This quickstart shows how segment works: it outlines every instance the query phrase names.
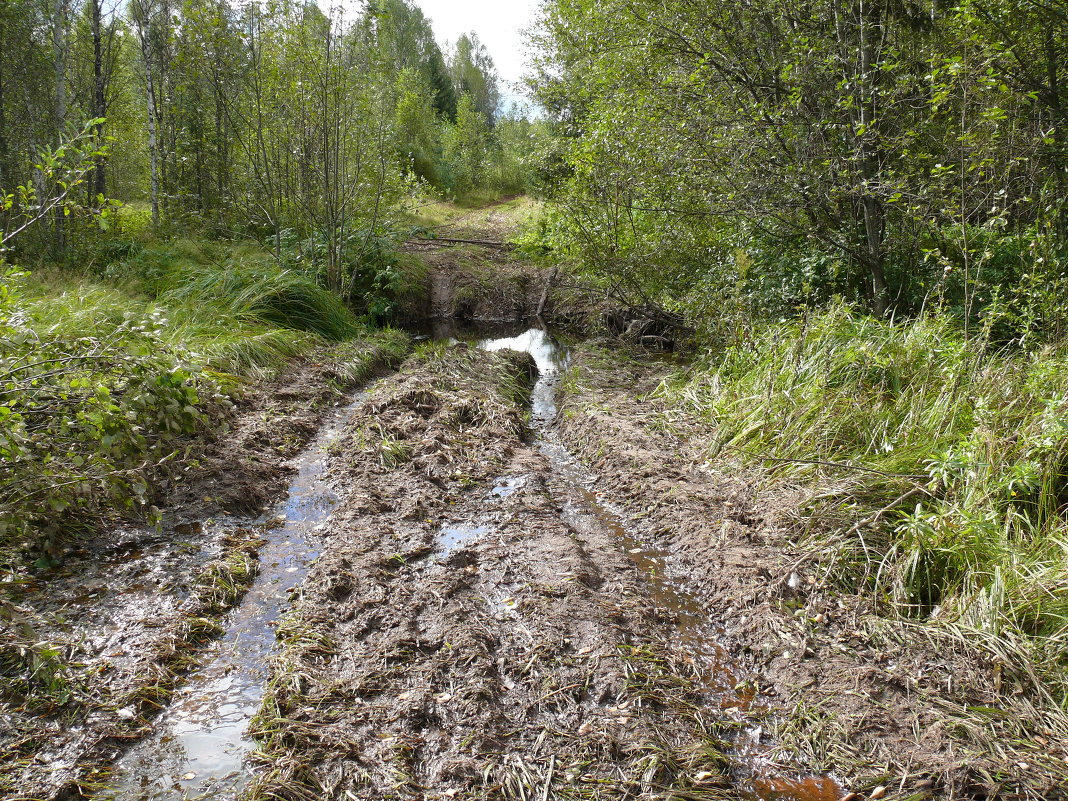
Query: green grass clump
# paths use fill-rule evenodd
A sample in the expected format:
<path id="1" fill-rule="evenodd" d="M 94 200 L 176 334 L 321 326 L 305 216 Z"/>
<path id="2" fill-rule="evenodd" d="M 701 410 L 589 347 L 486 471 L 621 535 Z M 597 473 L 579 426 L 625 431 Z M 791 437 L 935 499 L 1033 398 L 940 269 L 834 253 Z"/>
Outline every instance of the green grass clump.
<path id="1" fill-rule="evenodd" d="M 1068 703 L 1068 370 L 1068 351 L 1060 347 L 1031 352 L 998 351 L 982 338 L 966 339 L 950 319 L 933 315 L 898 324 L 856 315 L 847 307 L 835 307 L 804 320 L 768 326 L 750 339 L 708 356 L 696 372 L 663 385 L 658 394 L 702 416 L 715 432 L 707 453 L 763 466 L 774 476 L 811 482 L 815 488 L 807 516 L 815 535 L 825 541 L 831 530 L 838 578 L 850 589 L 870 593 L 887 612 L 952 626 L 982 640 L 1002 658 L 1035 668 L 1057 703 Z"/>
<path id="2" fill-rule="evenodd" d="M 367 334 L 367 330 L 338 297 L 317 284 L 311 276 L 282 267 L 256 243 L 213 242 L 188 238 L 142 244 L 124 253 L 124 258 L 98 270 L 98 277 L 79 276 L 60 270 L 40 270 L 20 282 L 21 306 L 32 327 L 51 336 L 77 338 L 104 336 L 130 321 L 154 318 L 161 322 L 160 335 L 168 344 L 190 351 L 193 359 L 216 372 L 260 378 L 326 342 L 338 342 Z"/>
<path id="3" fill-rule="evenodd" d="M 185 307 L 203 304 L 216 304 L 230 316 L 247 324 L 267 324 L 287 329 L 311 332 L 329 341 L 339 341 L 356 335 L 362 330 L 355 318 L 338 296 L 321 287 L 310 277 L 294 271 L 254 264 L 246 266 L 203 267 L 181 272 L 172 278 L 177 285 L 162 294 L 160 299 L 165 305 Z"/>

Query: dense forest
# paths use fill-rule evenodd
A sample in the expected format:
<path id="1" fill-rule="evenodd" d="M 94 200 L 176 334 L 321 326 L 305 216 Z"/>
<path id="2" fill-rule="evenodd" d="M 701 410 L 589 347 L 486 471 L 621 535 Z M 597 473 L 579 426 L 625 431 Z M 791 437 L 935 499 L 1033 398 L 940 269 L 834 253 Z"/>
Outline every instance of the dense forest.
<path id="1" fill-rule="evenodd" d="M 478 189 L 515 192 L 523 187 L 515 147 L 529 136 L 529 122 L 499 112 L 500 91 L 493 61 L 475 36 L 462 36 L 446 60 L 419 8 L 398 0 L 378 4 L 353 18 L 330 17 L 313 4 L 286 3 L 262 5 L 135 3 L 125 10 L 103 9 L 100 3 L 4 4 L 0 26 L 5 56 L 0 81 L 0 182 L 10 191 L 25 185 L 33 197 L 12 196 L 6 211 L 7 235 L 16 221 L 61 194 L 57 189 L 75 175 L 81 187 L 64 198 L 67 211 L 61 224 L 50 218 L 38 230 L 52 258 L 78 262 L 92 253 L 79 251 L 85 232 L 116 201 L 148 208 L 153 226 L 191 224 L 203 232 L 272 238 L 274 251 L 281 252 L 283 239 L 321 234 L 326 286 L 339 293 L 348 277 L 340 261 L 369 246 L 351 242 L 381 235 L 412 181 L 423 181 L 436 190 L 462 195 Z M 42 165 L 42 159 L 62 148 L 55 166 Z"/>
<path id="2" fill-rule="evenodd" d="M 475 31 L 443 44 L 416 0 L 369 0 L 340 10 L 293 0 L 0 0 L 0 585 L 0 702 L 27 727 L 8 737 L 0 714 L 0 796 L 33 777 L 37 719 L 63 709 L 71 721 L 113 707 L 147 728 L 191 666 L 174 654 L 210 642 L 253 581 L 259 539 L 212 539 L 206 581 L 181 587 L 200 604 L 156 664 L 171 684 L 149 700 L 144 687 L 88 702 L 92 660 L 54 633 L 65 629 L 26 593 L 87 567 L 126 526 L 175 533 L 202 500 L 197 526 L 224 513 L 252 526 L 283 490 L 275 485 L 339 400 L 368 383 L 370 395 L 321 458 L 358 501 L 342 494 L 324 564 L 293 597 L 271 683 L 252 728 L 262 759 L 253 798 L 469 797 L 473 798 L 1046 799 L 1068 794 L 1068 94 L 1068 4 L 1048 0 L 540 0 L 531 29 L 521 105 Z M 451 775 L 418 756 L 426 742 L 407 730 L 387 754 L 340 762 L 378 691 L 400 703 L 422 692 L 392 667 L 346 685 L 322 665 L 359 665 L 383 609 L 413 593 L 411 636 L 373 658 L 448 679 L 412 716 L 435 727 L 454 761 L 497 724 L 506 732 Z M 426 578 L 435 530 L 482 536 L 516 520 L 475 501 L 472 488 L 502 503 L 516 492 L 532 521 L 505 579 L 462 602 Z M 526 699 L 545 731 L 493 718 L 497 696 L 479 684 L 464 720 L 446 725 L 425 709 L 464 698 L 465 658 Z M 485 639 L 523 651 L 519 673 L 469 631 L 426 636 L 433 605 L 451 623 L 486 604 L 499 612 Z M 716 691 L 691 686 L 713 626 L 718 649 L 739 664 Z M 622 666 L 569 674 L 603 640 L 614 642 Z M 589 721 L 602 713 L 641 731 L 598 738 Z M 228 507 L 214 487 L 232 472 L 248 506 Z M 475 353 L 486 344 L 532 353 L 532 365 Z M 625 552 L 647 580 L 640 591 L 612 560 Z M 74 761 L 83 773 L 115 759 L 87 750 Z M 466 582 L 489 576 L 464 556 L 453 565 Z M 317 715 L 345 733 L 324 747 Z M 427 526 L 417 547 L 392 528 Z M 701 717 L 718 704 L 735 716 L 728 722 Z M 384 731 L 405 716 L 395 709 L 376 721 Z M 216 453 L 240 435 L 240 459 Z M 536 573 L 560 559 L 565 580 Z M 335 631 L 324 609 L 360 631 Z"/>

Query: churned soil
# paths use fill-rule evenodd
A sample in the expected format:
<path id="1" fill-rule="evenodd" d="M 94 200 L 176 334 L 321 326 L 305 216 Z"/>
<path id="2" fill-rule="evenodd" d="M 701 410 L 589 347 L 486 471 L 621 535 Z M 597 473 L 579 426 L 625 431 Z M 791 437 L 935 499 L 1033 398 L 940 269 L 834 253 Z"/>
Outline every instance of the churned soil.
<path id="1" fill-rule="evenodd" d="M 558 436 L 598 474 L 597 488 L 628 513 L 639 536 L 672 554 L 670 570 L 683 579 L 722 628 L 723 643 L 775 710 L 770 721 L 774 758 L 798 759 L 812 772 L 833 772 L 847 787 L 873 797 L 921 799 L 1051 799 L 1068 797 L 1068 734 L 1060 717 L 1041 713 L 1024 680 L 966 642 L 907 622 L 879 617 L 866 600 L 831 580 L 818 552 L 802 549 L 804 488 L 784 486 L 736 464 L 708 462 L 699 450 L 708 427 L 649 395 L 672 366 L 627 359 L 613 343 L 579 348 L 572 356 L 572 374 L 563 404 Z"/>
<path id="2" fill-rule="evenodd" d="M 288 461 L 313 439 L 327 410 L 341 403 L 347 391 L 396 365 L 407 351 L 407 337 L 399 332 L 377 332 L 367 340 L 355 340 L 322 350 L 314 356 L 292 364 L 273 380 L 252 385 L 237 394 L 235 414 L 227 430 L 218 433 L 197 460 L 186 463 L 183 473 L 160 488 L 170 495 L 165 505 L 172 515 L 200 520 L 220 514 L 247 515 L 258 513 L 280 496 L 292 471 Z"/>
<path id="3" fill-rule="evenodd" d="M 7 799 L 81 798 L 106 776 L 107 767 L 129 743 L 148 731 L 153 714 L 163 708 L 185 672 L 197 664 L 197 651 L 221 632 L 219 621 L 256 576 L 261 528 L 251 520 L 284 492 L 292 458 L 314 436 L 325 413 L 342 399 L 345 390 L 398 360 L 406 346 L 403 335 L 384 335 L 370 342 L 339 345 L 291 366 L 273 380 L 251 385 L 237 396 L 229 425 L 190 447 L 189 458 L 156 488 L 165 523 L 159 529 L 122 524 L 70 551 L 58 567 L 16 575 L 5 585 L 6 595 L 17 606 L 29 629 L 4 623 L 1 657 L 6 665 L 24 665 L 33 670 L 29 683 L 6 672 L 0 687 L 0 797 Z"/>
<path id="4" fill-rule="evenodd" d="M 574 483 L 567 480 L 529 436 L 524 409 L 533 368 L 530 357 L 481 352 L 462 345 L 416 355 L 395 374 L 380 381 L 352 418 L 335 451 L 334 473 L 342 501 L 322 533 L 322 549 L 279 636 L 285 645 L 273 666 L 271 689 L 253 728 L 261 742 L 263 774 L 251 797 L 260 799 L 643 798 L 723 798 L 730 784 L 722 739 L 723 710 L 705 703 L 705 691 L 663 645 L 673 615 L 660 607 L 617 534 Z"/>
<path id="5" fill-rule="evenodd" d="M 446 319 L 484 323 L 503 323 L 524 321 L 536 315 L 546 283 L 546 273 L 504 249 L 427 240 L 412 240 L 405 244 L 404 251 L 421 265 L 419 289 L 401 302 L 397 315 L 404 320 Z"/>

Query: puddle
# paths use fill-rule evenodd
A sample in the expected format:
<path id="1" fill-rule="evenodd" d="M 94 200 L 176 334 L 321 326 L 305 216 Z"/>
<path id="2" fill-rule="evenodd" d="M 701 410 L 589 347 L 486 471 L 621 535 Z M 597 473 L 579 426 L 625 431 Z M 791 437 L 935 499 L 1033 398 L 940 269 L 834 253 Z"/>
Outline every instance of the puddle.
<path id="1" fill-rule="evenodd" d="M 489 525 L 458 524 L 443 527 L 438 536 L 436 553 L 439 557 L 447 555 L 465 545 L 469 542 L 494 531 L 493 527 Z"/>
<path id="2" fill-rule="evenodd" d="M 502 478 L 497 480 L 496 484 L 490 492 L 490 498 L 507 498 L 511 496 L 521 489 L 526 486 L 527 479 L 524 475 L 518 477 Z"/>
<path id="3" fill-rule="evenodd" d="M 256 746 L 247 735 L 249 721 L 259 708 L 267 678 L 267 664 L 275 643 L 274 627 L 288 608 L 289 592 L 302 582 L 318 553 L 315 535 L 338 501 L 325 480 L 327 450 L 362 397 L 335 412 L 323 426 L 315 441 L 291 463 L 298 470 L 290 485 L 287 499 L 254 524 L 260 526 L 267 541 L 260 551 L 260 574 L 238 607 L 225 620 L 226 634 L 214 645 L 205 664 L 190 675 L 154 728 L 154 734 L 135 745 L 117 764 L 110 787 L 96 797 L 113 801 L 187 801 L 204 798 L 235 799 L 252 778 L 244 759 Z"/>
<path id="4" fill-rule="evenodd" d="M 568 357 L 567 350 L 559 345 L 548 332 L 540 328 L 531 328 L 515 336 L 495 339 L 483 339 L 477 345 L 488 351 L 510 350 L 529 353 L 537 365 L 539 377 L 531 393 L 532 407 L 532 421 L 536 429 L 544 429 L 555 419 L 556 413 L 555 401 L 557 388 L 563 371 L 567 367 Z"/>
<path id="5" fill-rule="evenodd" d="M 507 349 L 530 353 L 538 366 L 539 378 L 532 392 L 532 424 L 538 435 L 538 445 L 556 473 L 565 479 L 582 498 L 582 508 L 570 502 L 564 509 L 565 521 L 577 527 L 596 525 L 611 531 L 644 577 L 657 608 L 674 622 L 684 660 L 693 667 L 694 676 L 725 712 L 741 720 L 744 713 L 757 711 L 755 691 L 742 678 L 733 659 L 719 641 L 719 629 L 710 623 L 707 611 L 684 586 L 672 578 L 669 552 L 638 541 L 625 529 L 622 515 L 609 508 L 589 487 L 590 479 L 563 445 L 557 440 L 551 426 L 556 416 L 556 391 L 569 355 L 544 329 L 532 328 L 517 336 L 481 341 L 478 346 L 491 351 Z M 762 730 L 758 725 L 743 730 L 735 741 L 735 753 L 742 763 L 739 792 L 746 801 L 837 801 L 847 794 L 833 778 L 824 776 L 791 777 L 775 775 L 761 769 L 769 748 L 761 742 Z M 490 495 L 496 495 L 506 485 L 499 482 Z"/>

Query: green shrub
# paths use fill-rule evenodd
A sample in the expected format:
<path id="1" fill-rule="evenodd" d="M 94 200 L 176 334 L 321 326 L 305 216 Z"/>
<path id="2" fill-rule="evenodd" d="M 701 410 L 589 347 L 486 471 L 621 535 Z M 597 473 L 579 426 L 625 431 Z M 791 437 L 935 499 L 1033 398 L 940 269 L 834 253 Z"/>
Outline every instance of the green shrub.
<path id="1" fill-rule="evenodd" d="M 59 328 L 36 329 L 12 286 L 18 275 L 5 273 L 0 305 L 0 544 L 22 543 L 48 557 L 56 556 L 68 535 L 90 526 L 113 506 L 150 511 L 149 479 L 181 446 L 181 442 L 224 413 L 229 403 L 183 352 L 164 342 L 162 319 L 158 313 L 142 321 L 132 317 L 99 333 L 95 331 L 76 336 Z"/>

